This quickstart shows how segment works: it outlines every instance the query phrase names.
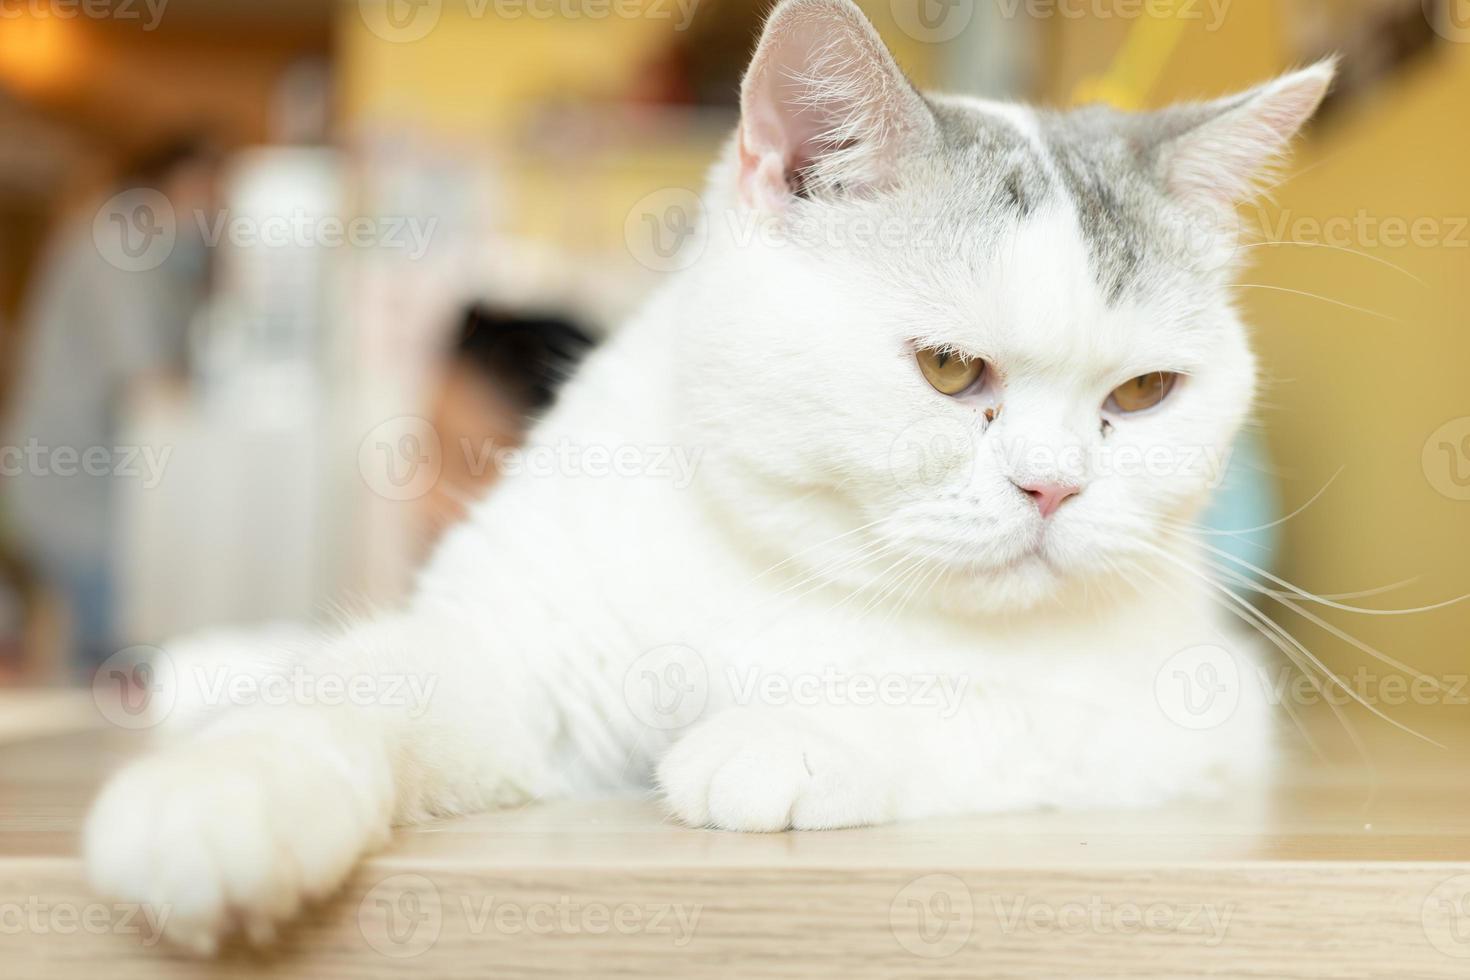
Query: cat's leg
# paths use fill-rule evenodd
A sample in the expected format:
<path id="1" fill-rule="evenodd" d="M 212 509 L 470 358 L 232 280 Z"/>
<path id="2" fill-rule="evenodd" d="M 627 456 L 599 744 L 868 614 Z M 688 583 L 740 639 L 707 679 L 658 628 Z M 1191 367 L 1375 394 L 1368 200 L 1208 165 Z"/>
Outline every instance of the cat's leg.
<path id="1" fill-rule="evenodd" d="M 558 793 L 560 776 L 548 762 L 556 718 L 528 658 L 507 658 L 467 625 L 406 615 L 385 619 L 348 632 L 283 675 L 283 681 L 224 709 L 192 735 L 123 768 L 103 790 L 90 813 L 84 833 L 85 858 L 93 885 L 108 896 L 166 909 L 168 937 L 207 952 L 231 931 L 262 940 L 306 902 L 330 893 L 341 884 L 361 855 L 386 841 L 391 825 Z"/>

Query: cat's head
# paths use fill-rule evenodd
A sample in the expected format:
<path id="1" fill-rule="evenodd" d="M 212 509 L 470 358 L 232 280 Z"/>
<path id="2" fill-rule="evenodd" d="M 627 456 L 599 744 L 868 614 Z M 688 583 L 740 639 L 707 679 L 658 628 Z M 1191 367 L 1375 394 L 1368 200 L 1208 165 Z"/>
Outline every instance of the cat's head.
<path id="1" fill-rule="evenodd" d="M 1221 477 L 1231 442 L 1252 406 L 1257 373 L 1230 291 L 1238 252 L 1233 217 L 1327 92 L 1334 69 L 1325 62 L 1232 98 L 1138 115 L 1093 108 L 1063 114 L 917 92 L 850 0 L 787 0 L 771 16 L 743 84 L 740 131 L 705 195 L 708 247 L 683 280 L 678 382 L 685 423 L 715 472 L 704 484 L 761 540 L 779 543 L 807 572 L 897 596 L 915 588 L 952 604 L 991 611 L 1025 608 L 1104 581 L 1133 576 L 1204 502 Z"/>

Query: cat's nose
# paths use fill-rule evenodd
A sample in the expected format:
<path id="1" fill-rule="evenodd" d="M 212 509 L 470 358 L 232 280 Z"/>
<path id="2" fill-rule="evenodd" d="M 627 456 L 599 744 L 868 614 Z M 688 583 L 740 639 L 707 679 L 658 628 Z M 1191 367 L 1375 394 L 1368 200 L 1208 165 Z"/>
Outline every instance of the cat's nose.
<path id="1" fill-rule="evenodd" d="M 1068 484 L 1036 481 L 1036 482 L 1017 482 L 1017 486 L 1034 500 L 1042 518 L 1049 518 L 1067 499 L 1081 492 L 1080 486 Z"/>

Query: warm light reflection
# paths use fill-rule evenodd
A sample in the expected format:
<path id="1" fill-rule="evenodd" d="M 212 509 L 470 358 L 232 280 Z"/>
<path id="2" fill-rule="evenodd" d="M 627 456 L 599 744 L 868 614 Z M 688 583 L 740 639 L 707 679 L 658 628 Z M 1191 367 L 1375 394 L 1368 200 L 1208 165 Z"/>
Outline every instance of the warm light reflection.
<path id="1" fill-rule="evenodd" d="M 0 7 L 0 79 L 17 89 L 29 93 L 49 92 L 63 86 L 81 62 L 81 39 L 74 24 L 53 16 L 18 15 L 14 10 L 5 11 Z"/>

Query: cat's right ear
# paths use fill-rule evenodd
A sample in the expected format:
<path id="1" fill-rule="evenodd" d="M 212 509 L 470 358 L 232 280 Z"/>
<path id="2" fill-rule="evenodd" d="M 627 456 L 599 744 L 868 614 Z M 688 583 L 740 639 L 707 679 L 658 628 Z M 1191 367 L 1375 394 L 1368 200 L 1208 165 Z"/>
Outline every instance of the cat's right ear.
<path id="1" fill-rule="evenodd" d="M 850 0 L 783 0 L 770 15 L 742 85 L 738 154 L 740 193 L 746 205 L 777 213 L 793 198 L 879 187 L 892 178 L 898 154 L 905 142 L 932 133 L 935 123 L 927 104 L 900 70 L 869 21 Z"/>
<path id="2" fill-rule="evenodd" d="M 1182 199 L 1206 202 L 1230 209 L 1254 196 L 1269 181 L 1272 170 L 1326 96 L 1337 70 L 1336 58 L 1330 58 L 1238 95 L 1211 103 L 1166 110 L 1158 117 L 1167 127 L 1182 129 L 1160 143 L 1159 154 L 1162 175 L 1169 192 Z"/>

